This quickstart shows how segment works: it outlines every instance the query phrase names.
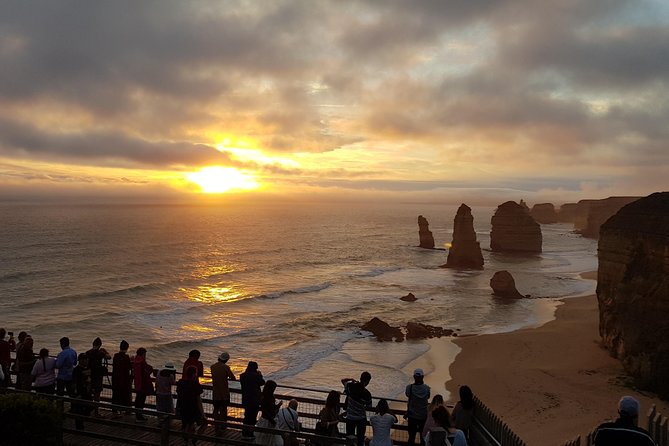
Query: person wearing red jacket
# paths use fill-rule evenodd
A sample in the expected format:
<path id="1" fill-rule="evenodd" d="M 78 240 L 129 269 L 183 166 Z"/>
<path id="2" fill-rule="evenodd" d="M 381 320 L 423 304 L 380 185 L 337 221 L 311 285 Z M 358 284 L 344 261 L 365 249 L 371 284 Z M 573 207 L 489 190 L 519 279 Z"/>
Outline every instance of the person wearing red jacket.
<path id="1" fill-rule="evenodd" d="M 155 369 L 146 362 L 146 356 L 147 350 L 141 346 L 137 351 L 133 363 L 134 383 L 136 394 L 135 402 L 136 414 L 136 422 L 140 423 L 146 421 L 146 420 L 141 411 L 144 407 L 147 395 L 151 395 L 155 393 L 153 383 L 150 376 L 155 373 Z"/>

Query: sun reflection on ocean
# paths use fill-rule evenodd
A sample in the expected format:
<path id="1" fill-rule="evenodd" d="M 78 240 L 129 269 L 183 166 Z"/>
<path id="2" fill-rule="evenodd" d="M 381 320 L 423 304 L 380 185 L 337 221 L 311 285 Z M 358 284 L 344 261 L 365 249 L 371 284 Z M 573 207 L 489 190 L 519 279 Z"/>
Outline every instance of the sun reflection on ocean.
<path id="1" fill-rule="evenodd" d="M 230 286 L 222 286 L 216 285 L 212 286 L 206 285 L 190 288 L 180 288 L 180 291 L 190 300 L 202 303 L 214 304 L 224 302 L 233 302 L 241 300 L 246 297 L 246 294 L 237 290 Z"/>

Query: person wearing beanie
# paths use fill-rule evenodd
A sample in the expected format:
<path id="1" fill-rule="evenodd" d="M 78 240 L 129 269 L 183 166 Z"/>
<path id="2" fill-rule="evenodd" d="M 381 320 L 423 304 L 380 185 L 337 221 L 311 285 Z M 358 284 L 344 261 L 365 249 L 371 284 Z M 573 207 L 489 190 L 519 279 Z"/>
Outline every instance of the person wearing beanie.
<path id="1" fill-rule="evenodd" d="M 424 445 L 424 441 L 421 434 L 428 417 L 427 411 L 430 395 L 430 387 L 424 383 L 424 371 L 420 368 L 416 368 L 413 373 L 414 383 L 407 385 L 405 390 L 405 394 L 408 398 L 406 415 L 409 435 L 407 444 L 411 446 L 415 444 L 415 438 L 418 433 L 420 445 Z"/>
<path id="2" fill-rule="evenodd" d="M 642 428 L 637 426 L 640 407 L 639 401 L 630 396 L 624 396 L 619 400 L 618 408 L 619 418 L 614 422 L 603 423 L 596 429 L 594 437 L 594 446 L 612 446 L 623 445 L 646 446 L 655 446 L 656 444 L 651 437 L 649 432 Z"/>
<path id="3" fill-rule="evenodd" d="M 120 343 L 119 352 L 114 355 L 112 362 L 112 404 L 131 407 L 132 401 L 132 363 L 131 359 L 127 353 L 130 345 L 123 339 Z M 116 408 L 112 412 L 117 413 Z"/>
<path id="4" fill-rule="evenodd" d="M 93 401 L 100 402 L 100 395 L 103 389 L 103 377 L 107 375 L 107 369 L 106 365 L 108 360 L 112 359 L 110 354 L 102 347 L 102 340 L 98 337 L 92 342 L 92 348 L 86 352 L 87 357 L 89 362 L 89 366 L 91 374 L 91 383 L 93 394 Z M 94 415 L 98 415 L 97 407 Z"/>
<path id="5" fill-rule="evenodd" d="M 210 367 L 212 380 L 212 388 L 213 418 L 217 421 L 227 421 L 227 412 L 230 401 L 230 396 L 228 380 L 237 380 L 231 369 L 226 362 L 231 358 L 227 352 L 223 352 L 218 358 L 217 362 Z M 217 434 L 220 434 L 225 428 L 217 424 L 216 429 Z"/>

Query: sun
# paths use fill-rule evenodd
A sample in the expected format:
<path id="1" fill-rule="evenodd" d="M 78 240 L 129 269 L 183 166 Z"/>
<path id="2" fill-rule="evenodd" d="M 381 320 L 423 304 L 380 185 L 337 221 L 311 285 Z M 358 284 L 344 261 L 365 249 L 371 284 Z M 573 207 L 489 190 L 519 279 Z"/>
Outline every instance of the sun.
<path id="1" fill-rule="evenodd" d="M 210 194 L 223 193 L 236 190 L 251 190 L 260 187 L 252 175 L 240 172 L 236 168 L 212 166 L 203 168 L 197 172 L 193 172 L 186 175 L 187 180 L 198 185 L 202 192 Z"/>

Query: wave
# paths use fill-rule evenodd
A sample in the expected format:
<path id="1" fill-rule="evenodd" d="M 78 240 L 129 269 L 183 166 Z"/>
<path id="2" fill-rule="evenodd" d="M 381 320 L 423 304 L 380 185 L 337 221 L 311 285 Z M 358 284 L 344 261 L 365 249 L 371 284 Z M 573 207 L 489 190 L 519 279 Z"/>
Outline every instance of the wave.
<path id="1" fill-rule="evenodd" d="M 306 286 L 294 289 L 282 291 L 268 293 L 262 294 L 255 298 L 262 299 L 276 299 L 286 295 L 312 293 L 321 291 L 328 288 L 333 285 L 329 282 L 325 282 L 320 284 Z"/>
<path id="2" fill-rule="evenodd" d="M 109 297 L 122 296 L 134 296 L 147 291 L 159 290 L 163 290 L 168 283 L 162 282 L 151 282 L 153 283 L 142 284 L 114 290 L 93 292 L 89 293 L 73 294 L 69 294 L 45 299 L 35 302 L 28 302 L 18 305 L 18 308 L 33 308 L 37 306 L 58 304 L 63 303 L 73 303 L 91 298 L 98 299 Z"/>
<path id="3" fill-rule="evenodd" d="M 397 271 L 402 269 L 402 267 L 376 267 L 366 271 L 350 275 L 351 278 L 374 277 L 376 277 L 386 273 L 391 272 Z"/>
<path id="4" fill-rule="evenodd" d="M 40 275 L 41 274 L 49 272 L 49 270 L 41 270 L 37 271 L 21 271 L 4 274 L 0 276 L 0 283 L 5 283 L 15 281 L 22 279 Z"/>

